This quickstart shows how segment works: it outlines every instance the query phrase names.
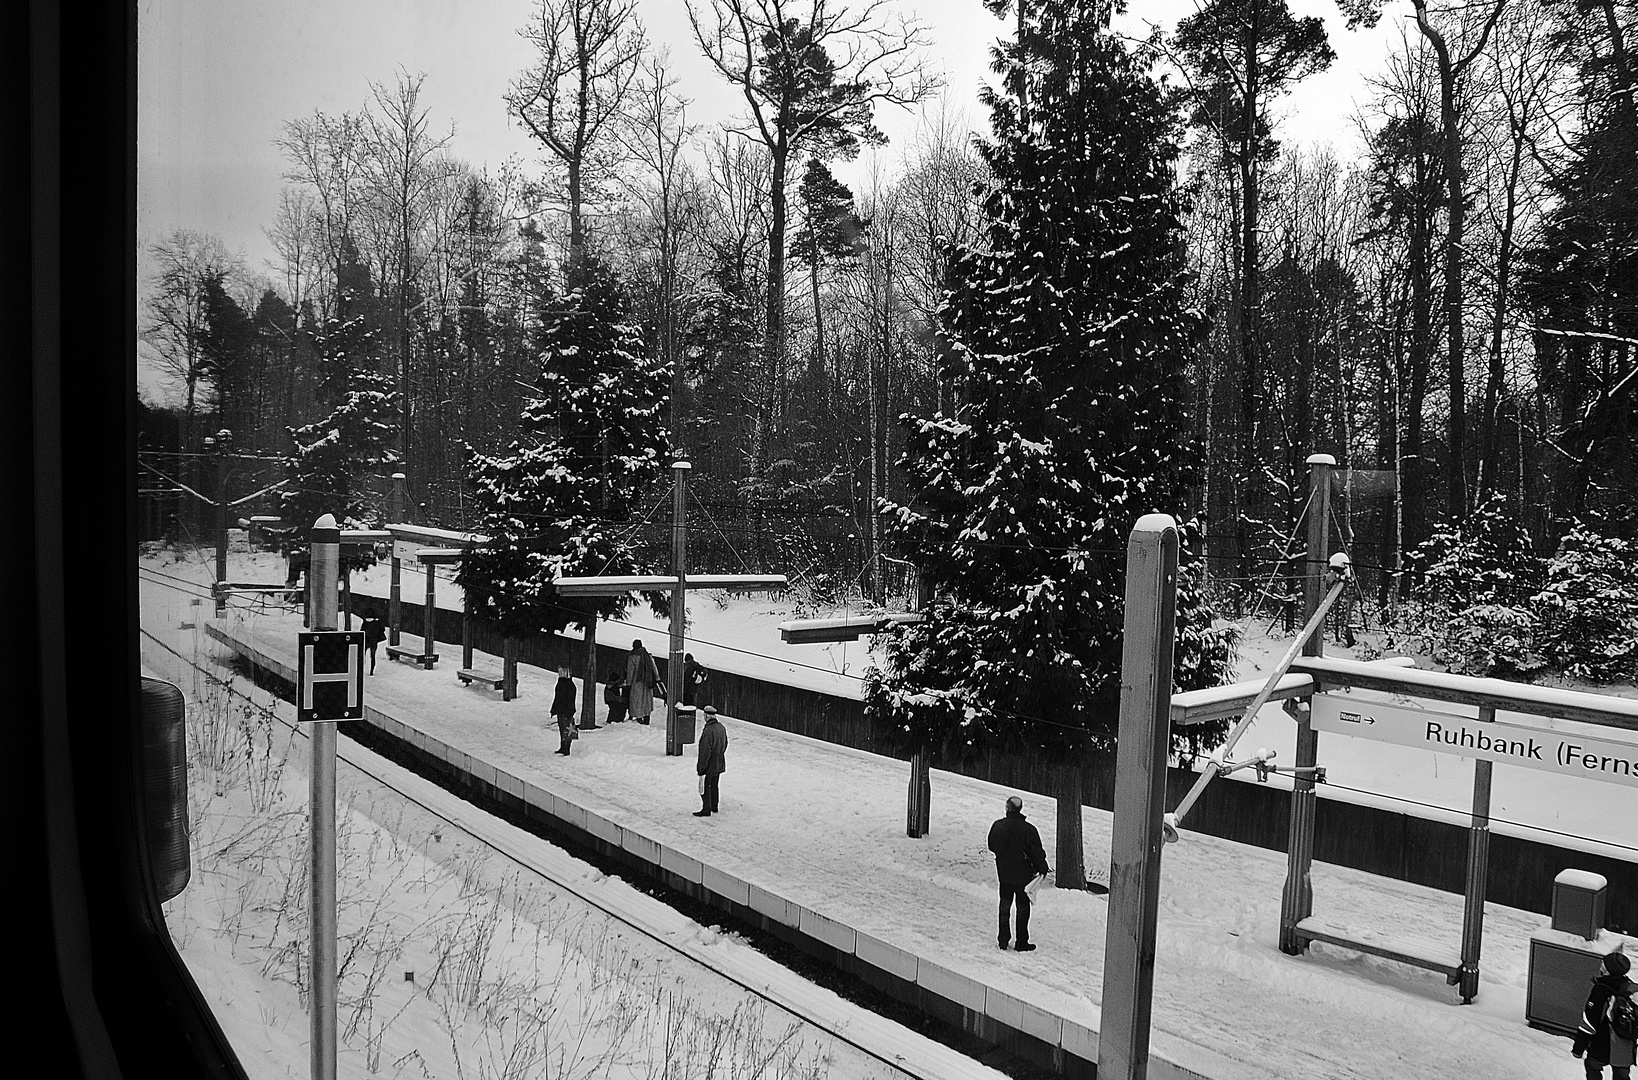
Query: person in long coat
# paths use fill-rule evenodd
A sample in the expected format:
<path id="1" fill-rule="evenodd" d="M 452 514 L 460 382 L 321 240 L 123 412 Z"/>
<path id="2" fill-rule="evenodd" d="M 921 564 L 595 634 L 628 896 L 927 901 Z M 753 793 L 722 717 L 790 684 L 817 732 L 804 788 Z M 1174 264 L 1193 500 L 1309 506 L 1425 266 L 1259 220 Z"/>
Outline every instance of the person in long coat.
<path id="1" fill-rule="evenodd" d="M 698 741 L 697 773 L 701 780 L 700 789 L 702 800 L 702 809 L 692 815 L 699 817 L 709 816 L 719 810 L 720 776 L 725 770 L 725 754 L 728 743 L 728 737 L 714 707 L 708 705 L 703 709 L 705 722 Z"/>
<path id="2" fill-rule="evenodd" d="M 654 706 L 654 688 L 658 681 L 657 665 L 640 640 L 635 640 L 627 663 L 626 680 L 628 687 L 628 710 L 630 717 L 640 724 L 648 725 Z"/>

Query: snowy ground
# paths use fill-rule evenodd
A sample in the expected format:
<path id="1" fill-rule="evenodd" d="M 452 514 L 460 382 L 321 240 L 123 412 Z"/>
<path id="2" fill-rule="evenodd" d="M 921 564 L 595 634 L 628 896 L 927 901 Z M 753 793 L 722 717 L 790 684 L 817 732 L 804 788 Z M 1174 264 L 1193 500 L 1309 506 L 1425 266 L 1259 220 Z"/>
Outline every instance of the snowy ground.
<path id="1" fill-rule="evenodd" d="M 990 784 L 938 772 L 934 778 L 933 835 L 918 842 L 903 837 L 903 764 L 733 721 L 722 816 L 702 823 L 687 815 L 697 805 L 691 767 L 664 756 L 660 729 L 629 726 L 588 733 L 567 761 L 551 756 L 556 734 L 543 728 L 550 676 L 525 667 L 519 702 L 461 687 L 446 669 L 426 672 L 384 661 L 367 687 L 372 703 L 499 764 L 738 876 L 1072 1019 L 1096 1027 L 1106 905 L 1091 894 L 1045 891 L 1034 921 L 1041 950 L 1026 957 L 993 948 L 993 869 L 982 839 L 1006 792 Z M 1216 1078 L 1466 1076 L 1533 1078 L 1570 1073 L 1565 1041 L 1528 1028 L 1522 1022 L 1529 933 L 1547 923 L 1542 916 L 1489 904 L 1480 998 L 1464 1008 L 1436 974 L 1320 945 L 1300 959 L 1283 955 L 1275 944 L 1284 856 L 1196 835 L 1166 850 L 1156 970 L 1155 1048 Z M 1316 911 L 1335 922 L 1454 947 L 1460 933 L 1461 897 L 1317 863 L 1315 870 Z M 1372 756 L 1391 747 L 1341 738 L 1325 740 L 1321 756 L 1338 782 L 1371 789 L 1399 780 L 1453 808 L 1465 805 L 1468 790 L 1452 759 L 1416 764 Z M 752 621 L 709 603 L 693 608 L 696 656 L 734 643 L 714 664 L 767 677 L 778 663 L 750 655 L 787 648 L 731 634 Z M 1497 810 L 1539 825 L 1592 829 L 1577 807 L 1530 803 L 1529 784 L 1509 785 L 1499 767 Z M 1630 791 L 1586 781 L 1586 799 L 1609 798 L 1603 841 L 1634 842 Z M 270 613 L 247 618 L 242 627 L 271 649 L 289 650 L 299 618 Z M 1085 818 L 1089 867 L 1108 866 L 1109 815 L 1089 809 Z M 159 634 L 189 615 L 144 587 L 145 618 Z M 1054 812 L 1050 799 L 1030 798 L 1026 808 L 1052 851 Z M 1245 649 L 1246 676 L 1282 650 L 1276 641 Z M 1345 742 L 1359 745 L 1362 781 L 1343 771 L 1356 766 L 1329 756 Z M 1242 744 L 1279 746 L 1275 731 Z M 161 572 L 193 576 L 186 564 L 156 566 Z M 770 624 L 784 616 L 763 609 Z"/>

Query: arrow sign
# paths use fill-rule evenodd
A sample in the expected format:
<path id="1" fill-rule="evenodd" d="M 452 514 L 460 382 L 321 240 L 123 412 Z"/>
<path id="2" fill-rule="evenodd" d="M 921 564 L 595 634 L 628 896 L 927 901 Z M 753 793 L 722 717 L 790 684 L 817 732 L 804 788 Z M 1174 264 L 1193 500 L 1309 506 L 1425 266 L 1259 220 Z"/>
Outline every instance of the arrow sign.
<path id="1" fill-rule="evenodd" d="M 363 662 L 364 637 L 362 631 L 314 631 L 298 633 L 298 722 L 314 722 L 359 719 L 363 718 Z"/>

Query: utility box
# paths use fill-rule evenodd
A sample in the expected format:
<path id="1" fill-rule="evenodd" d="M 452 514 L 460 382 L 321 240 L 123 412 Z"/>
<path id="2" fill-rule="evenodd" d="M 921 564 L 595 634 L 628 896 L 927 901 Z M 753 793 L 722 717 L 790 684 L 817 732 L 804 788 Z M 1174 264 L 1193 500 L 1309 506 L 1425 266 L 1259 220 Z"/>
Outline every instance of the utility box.
<path id="1" fill-rule="evenodd" d="M 1567 868 L 1555 877 L 1552 901 L 1552 929 L 1571 934 L 1575 934 L 1589 941 L 1594 940 L 1604 925 L 1608 887 L 1607 879 L 1597 873 Z"/>
<path id="2" fill-rule="evenodd" d="M 251 550 L 248 529 L 229 528 L 227 532 L 227 539 L 228 551 L 232 553 L 245 553 Z"/>

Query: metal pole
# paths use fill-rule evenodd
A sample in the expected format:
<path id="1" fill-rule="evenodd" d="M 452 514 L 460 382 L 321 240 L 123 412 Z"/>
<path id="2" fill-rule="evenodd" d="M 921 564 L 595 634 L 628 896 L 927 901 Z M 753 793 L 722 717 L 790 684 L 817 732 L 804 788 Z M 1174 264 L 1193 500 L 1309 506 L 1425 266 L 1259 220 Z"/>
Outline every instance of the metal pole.
<path id="1" fill-rule="evenodd" d="M 425 575 L 425 591 L 423 615 L 423 646 L 422 650 L 423 666 L 430 669 L 432 662 L 431 658 L 435 653 L 435 621 L 436 617 L 435 598 L 435 566 L 423 563 L 423 571 Z"/>
<path id="2" fill-rule="evenodd" d="M 1477 996 L 1488 870 L 1489 820 L 1493 764 L 1489 759 L 1475 759 L 1475 770 L 1466 883 L 1459 991 L 1465 1005 Z M 1483 723 L 1494 723 L 1495 711 L 1494 706 L 1480 706 L 1477 720 Z"/>
<path id="3" fill-rule="evenodd" d="M 1297 923 L 1312 913 L 1311 869 L 1317 802 L 1311 771 L 1317 762 L 1318 733 L 1312 727 L 1308 712 L 1298 715 L 1288 842 L 1288 870 L 1283 890 L 1279 948 L 1290 955 L 1300 953 L 1304 947 L 1295 936 Z M 1307 566 L 1304 588 L 1305 616 L 1311 619 L 1321 608 L 1328 559 L 1331 475 L 1336 460 L 1329 454 L 1313 454 L 1306 460 L 1310 467 L 1311 513 L 1308 523 Z M 1323 623 L 1302 643 L 1303 656 L 1322 656 L 1324 648 Z"/>
<path id="4" fill-rule="evenodd" d="M 397 546 L 395 537 L 391 565 L 388 645 L 400 646 L 401 604 L 401 563 L 397 553 Z M 389 512 L 397 523 L 407 523 L 408 514 L 407 485 L 405 473 L 399 472 L 392 475 L 393 488 L 389 504 Z"/>
<path id="5" fill-rule="evenodd" d="M 227 441 L 231 433 L 224 429 L 219 431 L 216 440 L 217 538 L 216 563 L 216 584 L 215 611 L 217 615 L 224 614 L 227 604 L 227 594 L 223 588 L 227 579 L 227 565 L 229 510 L 227 494 L 228 447 Z"/>
<path id="6" fill-rule="evenodd" d="M 337 900 L 336 877 L 336 731 L 334 722 L 315 722 L 309 726 L 312 749 L 310 787 L 311 853 L 310 880 L 311 976 L 310 980 L 311 1080 L 335 1080 L 337 1067 Z M 310 534 L 309 578 L 312 590 L 312 629 L 318 632 L 337 629 L 337 583 L 341 533 L 333 516 L 326 514 L 316 521 Z"/>
<path id="7" fill-rule="evenodd" d="M 683 752 L 677 713 L 683 685 L 684 630 L 686 583 L 686 482 L 691 463 L 679 459 L 673 463 L 674 477 L 674 495 L 673 526 L 675 583 L 672 590 L 670 625 L 669 659 L 667 677 L 666 752 L 668 756 L 681 756 Z"/>
<path id="8" fill-rule="evenodd" d="M 1098 1069 L 1100 1080 L 1145 1080 L 1148 1066 L 1167 768 L 1179 537 L 1173 517 L 1153 513 L 1140 519 L 1129 537 L 1125 601 L 1124 634 L 1107 924 Z"/>

